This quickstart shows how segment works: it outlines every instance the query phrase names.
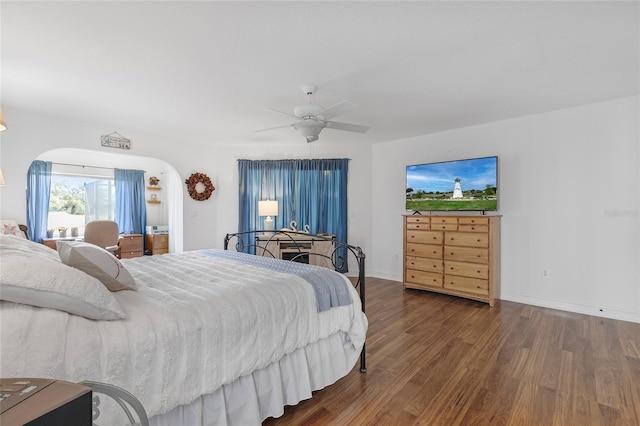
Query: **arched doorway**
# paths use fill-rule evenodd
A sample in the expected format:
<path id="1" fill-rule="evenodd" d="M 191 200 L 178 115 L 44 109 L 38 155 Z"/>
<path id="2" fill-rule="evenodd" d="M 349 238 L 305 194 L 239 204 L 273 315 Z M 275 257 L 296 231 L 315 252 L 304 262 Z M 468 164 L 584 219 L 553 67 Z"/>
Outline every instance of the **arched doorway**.
<path id="1" fill-rule="evenodd" d="M 183 252 L 183 188 L 180 176 L 174 167 L 164 160 L 148 157 L 71 148 L 57 148 L 40 154 L 35 160 L 51 161 L 58 170 L 69 173 L 108 174 L 108 170 L 116 168 L 145 170 L 145 178 L 156 176 L 160 178 L 161 191 L 153 191 L 153 196 L 147 193 L 147 200 L 159 201 L 147 204 L 147 225 L 167 225 L 169 229 L 169 252 Z"/>

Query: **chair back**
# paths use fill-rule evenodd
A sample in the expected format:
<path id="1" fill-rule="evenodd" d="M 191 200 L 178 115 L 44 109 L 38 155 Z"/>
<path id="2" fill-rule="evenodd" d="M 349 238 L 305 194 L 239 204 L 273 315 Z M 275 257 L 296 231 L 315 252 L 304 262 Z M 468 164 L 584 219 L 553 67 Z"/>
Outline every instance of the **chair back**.
<path id="1" fill-rule="evenodd" d="M 114 221 L 106 220 L 98 220 L 87 223 L 84 234 L 84 241 L 104 248 L 115 246 L 118 244 L 119 234 L 118 224 Z"/>

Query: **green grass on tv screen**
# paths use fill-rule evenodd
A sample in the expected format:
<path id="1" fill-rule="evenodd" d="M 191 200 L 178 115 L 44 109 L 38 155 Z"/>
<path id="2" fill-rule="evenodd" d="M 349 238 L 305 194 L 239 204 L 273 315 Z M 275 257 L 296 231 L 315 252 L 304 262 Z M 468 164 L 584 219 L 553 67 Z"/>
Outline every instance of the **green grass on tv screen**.
<path id="1" fill-rule="evenodd" d="M 415 211 L 427 211 L 431 210 L 438 211 L 450 211 L 465 210 L 470 211 L 474 210 L 481 211 L 493 211 L 497 210 L 497 199 L 475 199 L 459 200 L 445 199 L 441 200 L 429 199 L 421 199 L 415 200 L 407 199 L 406 204 L 406 210 Z"/>

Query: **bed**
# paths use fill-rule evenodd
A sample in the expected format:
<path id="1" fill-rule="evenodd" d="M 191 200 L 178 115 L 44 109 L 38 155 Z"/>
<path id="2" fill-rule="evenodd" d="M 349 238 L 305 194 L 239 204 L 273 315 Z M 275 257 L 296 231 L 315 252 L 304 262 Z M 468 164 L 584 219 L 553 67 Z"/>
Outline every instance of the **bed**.
<path id="1" fill-rule="evenodd" d="M 252 244 L 251 234 L 229 234 L 224 243 L 240 250 L 205 250 L 121 260 L 104 256 L 98 247 L 79 242 L 62 242 L 56 251 L 15 236 L 0 236 L 0 377 L 40 377 L 79 382 L 87 380 L 111 384 L 130 391 L 143 404 L 152 425 L 258 424 L 266 418 L 282 416 L 285 405 L 294 405 L 348 374 L 360 359 L 360 371 L 365 372 L 364 346 L 368 323 L 364 311 L 364 270 L 359 271 L 355 285 L 345 276 L 329 269 L 244 253 Z M 364 256 L 358 247 L 336 243 L 343 251 L 332 253 L 332 263 L 344 262 L 343 253 L 353 253 L 359 266 L 364 268 Z M 110 424 L 110 408 L 95 423 Z"/>

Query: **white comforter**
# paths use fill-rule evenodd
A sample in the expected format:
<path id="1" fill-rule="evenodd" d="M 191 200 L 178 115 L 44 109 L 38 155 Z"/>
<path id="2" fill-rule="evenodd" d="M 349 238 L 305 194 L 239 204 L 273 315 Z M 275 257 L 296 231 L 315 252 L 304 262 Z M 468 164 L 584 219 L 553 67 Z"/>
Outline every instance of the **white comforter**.
<path id="1" fill-rule="evenodd" d="M 122 261 L 138 283 L 139 290 L 113 293 L 129 315 L 129 319 L 116 321 L 94 321 L 60 311 L 4 302 L 0 311 L 1 343 L 0 377 L 48 377 L 72 381 L 92 380 L 114 384 L 129 390 L 140 399 L 150 416 L 166 412 L 179 405 L 188 403 L 201 395 L 211 393 L 220 386 L 280 359 L 283 355 L 335 333 L 344 333 L 344 344 L 360 349 L 364 343 L 367 325 L 357 293 L 350 285 L 352 305 L 333 308 L 319 314 L 311 285 L 299 277 L 224 260 L 197 251 L 127 260 Z"/>

